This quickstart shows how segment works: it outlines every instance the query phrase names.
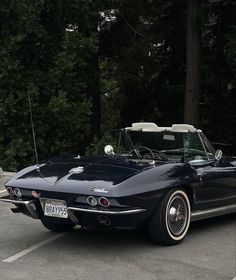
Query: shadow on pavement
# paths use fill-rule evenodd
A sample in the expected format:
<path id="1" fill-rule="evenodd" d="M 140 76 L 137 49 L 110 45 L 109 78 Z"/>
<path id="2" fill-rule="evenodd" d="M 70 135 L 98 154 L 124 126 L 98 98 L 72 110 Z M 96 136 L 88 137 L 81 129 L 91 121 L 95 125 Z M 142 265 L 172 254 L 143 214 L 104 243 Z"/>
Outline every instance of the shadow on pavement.
<path id="1" fill-rule="evenodd" d="M 76 228 L 67 235 L 65 236 L 66 242 L 66 247 L 70 244 L 75 247 L 83 244 L 83 247 L 94 245 L 94 248 L 104 250 L 104 248 L 111 246 L 115 246 L 117 249 L 132 248 L 143 246 L 148 248 L 153 247 L 153 243 L 149 240 L 148 231 L 144 228 L 140 228 L 132 230 L 121 230 L 99 229 L 95 230 L 83 228 Z M 186 239 L 182 244 L 184 244 L 187 240 L 191 243 L 193 238 L 201 238 L 202 236 L 212 232 L 220 232 L 224 228 L 232 226 L 235 221 L 235 214 L 231 214 L 220 217 L 217 217 L 192 223 Z M 160 247 L 168 248 L 165 246 L 156 245 Z M 62 247 L 64 242 L 61 243 Z"/>

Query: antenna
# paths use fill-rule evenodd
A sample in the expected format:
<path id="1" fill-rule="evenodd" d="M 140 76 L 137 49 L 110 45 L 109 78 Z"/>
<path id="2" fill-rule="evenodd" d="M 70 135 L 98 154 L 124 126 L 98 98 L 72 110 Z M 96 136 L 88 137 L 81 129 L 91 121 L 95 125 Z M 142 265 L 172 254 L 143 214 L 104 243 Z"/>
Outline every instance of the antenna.
<path id="1" fill-rule="evenodd" d="M 37 148 L 36 141 L 34 125 L 32 110 L 31 97 L 29 92 L 27 93 L 28 99 L 28 100 L 30 116 L 31 123 L 32 133 L 34 148 L 36 162 L 37 166 L 36 169 L 39 174 L 40 175 L 42 179 L 51 184 L 53 184 L 53 183 L 45 179 L 41 173 L 39 164 Z"/>
<path id="2" fill-rule="evenodd" d="M 37 166 L 37 171 L 39 168 L 39 164 L 38 155 L 36 141 L 35 132 L 33 118 L 32 110 L 31 99 L 29 91 L 27 94 L 28 96 L 29 109 L 30 113 L 30 117 L 31 123 L 32 133 L 34 148 L 36 162 Z"/>

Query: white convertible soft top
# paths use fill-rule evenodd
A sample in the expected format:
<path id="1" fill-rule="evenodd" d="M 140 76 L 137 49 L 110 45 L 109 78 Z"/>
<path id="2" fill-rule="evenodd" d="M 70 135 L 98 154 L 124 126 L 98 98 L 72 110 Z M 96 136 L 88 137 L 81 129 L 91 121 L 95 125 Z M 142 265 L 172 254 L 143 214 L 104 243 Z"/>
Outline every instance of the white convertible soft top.
<path id="1" fill-rule="evenodd" d="M 152 132 L 160 132 L 164 131 L 175 132 L 196 132 L 197 130 L 193 125 L 185 124 L 174 124 L 170 127 L 160 127 L 156 124 L 151 122 L 141 122 L 137 123 L 133 123 L 132 126 L 133 127 L 126 127 L 126 130 L 137 131 Z"/>

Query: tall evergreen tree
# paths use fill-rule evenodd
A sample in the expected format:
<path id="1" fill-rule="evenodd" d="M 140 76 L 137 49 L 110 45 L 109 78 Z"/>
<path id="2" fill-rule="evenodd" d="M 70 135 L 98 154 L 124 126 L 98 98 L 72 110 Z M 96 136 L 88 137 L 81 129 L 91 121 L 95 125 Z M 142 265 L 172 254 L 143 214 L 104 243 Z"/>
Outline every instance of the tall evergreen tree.
<path id="1" fill-rule="evenodd" d="M 201 92 L 201 46 L 200 23 L 199 15 L 200 11 L 200 0 L 187 0 L 187 22 L 186 45 L 187 43 L 186 52 L 186 91 L 185 96 L 184 119 L 185 123 L 189 123 L 195 125 L 199 125 L 199 104 Z"/>

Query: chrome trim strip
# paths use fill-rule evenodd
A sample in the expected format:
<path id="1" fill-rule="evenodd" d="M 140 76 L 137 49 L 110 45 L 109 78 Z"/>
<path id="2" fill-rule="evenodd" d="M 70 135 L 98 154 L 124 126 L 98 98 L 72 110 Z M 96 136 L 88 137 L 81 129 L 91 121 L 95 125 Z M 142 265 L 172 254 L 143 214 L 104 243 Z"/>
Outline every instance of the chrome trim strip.
<path id="1" fill-rule="evenodd" d="M 203 219 L 209 218 L 226 214 L 228 214 L 236 212 L 236 204 L 231 204 L 231 205 L 219 207 L 218 208 L 214 208 L 205 210 L 203 210 L 192 212 L 191 217 L 191 221 L 195 221 Z"/>
<path id="2" fill-rule="evenodd" d="M 4 198 L 0 198 L 0 201 L 8 203 L 11 203 L 17 205 L 24 205 L 26 207 L 32 218 L 36 219 L 40 218 L 39 217 L 37 213 L 33 207 L 32 204 L 33 206 L 33 201 L 23 201 L 11 199 Z"/>
<path id="3" fill-rule="evenodd" d="M 146 211 L 146 209 L 140 209 L 122 210 L 114 211 L 110 210 L 106 210 L 88 209 L 76 207 L 68 207 L 68 210 L 73 211 L 77 211 L 89 213 L 103 214 L 114 215 L 119 215 L 134 214 Z"/>
<path id="4" fill-rule="evenodd" d="M 4 198 L 0 198 L 0 201 L 8 203 L 19 204 L 27 205 L 33 201 L 25 201 L 10 199 Z"/>

